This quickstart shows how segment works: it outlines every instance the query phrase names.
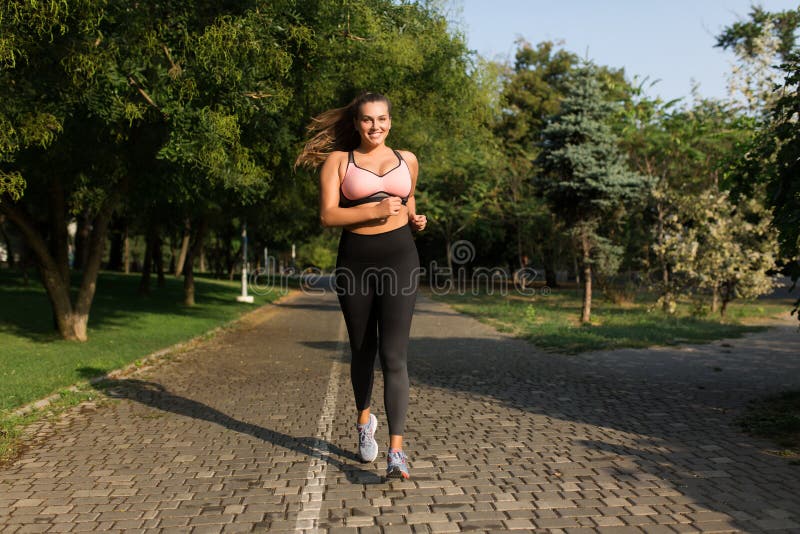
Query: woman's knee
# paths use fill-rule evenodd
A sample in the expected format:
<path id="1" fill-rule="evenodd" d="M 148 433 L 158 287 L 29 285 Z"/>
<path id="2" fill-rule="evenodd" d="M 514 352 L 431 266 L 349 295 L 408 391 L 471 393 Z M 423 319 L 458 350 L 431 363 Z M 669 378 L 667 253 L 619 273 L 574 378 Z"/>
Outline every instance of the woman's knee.
<path id="1" fill-rule="evenodd" d="M 381 349 L 381 362 L 385 373 L 407 373 L 407 354 L 406 350 L 398 349 L 389 349 L 391 350 Z"/>

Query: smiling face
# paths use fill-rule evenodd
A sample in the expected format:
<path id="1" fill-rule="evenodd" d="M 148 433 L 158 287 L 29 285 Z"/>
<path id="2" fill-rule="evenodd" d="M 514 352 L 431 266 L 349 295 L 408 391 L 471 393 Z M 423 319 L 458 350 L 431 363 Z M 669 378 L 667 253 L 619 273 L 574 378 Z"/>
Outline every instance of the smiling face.
<path id="1" fill-rule="evenodd" d="M 383 144 L 391 128 L 391 118 L 387 103 L 383 101 L 378 101 L 374 102 L 367 102 L 361 105 L 359 110 L 359 114 L 355 121 L 355 126 L 361 137 L 362 146 L 367 147 L 374 147 Z"/>

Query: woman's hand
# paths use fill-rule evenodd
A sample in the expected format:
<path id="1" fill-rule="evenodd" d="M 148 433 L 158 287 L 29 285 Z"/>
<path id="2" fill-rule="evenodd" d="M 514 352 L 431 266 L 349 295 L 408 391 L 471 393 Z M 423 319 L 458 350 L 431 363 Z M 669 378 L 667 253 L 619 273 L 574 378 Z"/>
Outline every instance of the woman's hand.
<path id="1" fill-rule="evenodd" d="M 414 214 L 409 217 L 409 222 L 411 225 L 413 230 L 417 231 L 421 231 L 425 228 L 427 221 L 426 215 L 420 215 Z"/>
<path id="2" fill-rule="evenodd" d="M 377 218 L 386 218 L 393 215 L 397 215 L 401 210 L 402 204 L 401 197 L 393 196 L 381 200 L 379 204 L 375 206 Z"/>

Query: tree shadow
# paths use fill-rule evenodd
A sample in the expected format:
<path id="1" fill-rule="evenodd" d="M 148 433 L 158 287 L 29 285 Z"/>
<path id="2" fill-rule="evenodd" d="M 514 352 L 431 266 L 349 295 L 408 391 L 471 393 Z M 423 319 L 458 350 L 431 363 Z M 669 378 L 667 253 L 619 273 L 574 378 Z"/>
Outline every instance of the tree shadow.
<path id="1" fill-rule="evenodd" d="M 544 353 L 522 340 L 513 338 L 461 337 L 413 337 L 409 349 L 409 372 L 411 385 L 429 392 L 432 388 L 456 391 L 459 397 L 495 399 L 507 407 L 532 413 L 564 428 L 562 442 L 552 444 L 552 450 L 570 448 L 586 469 L 551 477 L 553 483 L 593 484 L 595 476 L 618 482 L 622 492 L 629 481 L 644 496 L 665 492 L 689 498 L 693 513 L 719 512 L 728 516 L 725 521 L 747 531 L 758 530 L 775 518 L 764 512 L 780 508 L 786 513 L 800 509 L 800 481 L 783 459 L 762 453 L 765 442 L 742 434 L 733 421 L 748 399 L 773 391 L 777 384 L 800 386 L 800 362 L 779 348 L 773 356 L 760 356 L 749 362 L 750 355 L 731 353 L 731 341 L 690 347 L 688 351 L 664 347 L 656 351 L 632 349 L 568 356 Z M 469 436 L 459 435 L 451 438 L 469 440 Z M 766 481 L 753 486 L 752 480 Z"/>
<path id="2" fill-rule="evenodd" d="M 386 478 L 355 465 L 347 463 L 339 458 L 361 463 L 356 453 L 343 449 L 331 442 L 310 436 L 297 437 L 234 418 L 201 402 L 172 393 L 162 385 L 155 382 L 128 378 L 126 379 L 105 379 L 94 383 L 93 387 L 111 398 L 131 400 L 155 409 L 216 424 L 233 431 L 318 459 L 340 470 L 350 483 L 367 485 L 386 483 Z M 103 373 L 101 369 L 87 367 L 80 370 L 88 377 Z"/>
<path id="3" fill-rule="evenodd" d="M 220 284 L 200 278 L 195 281 L 197 305 L 193 307 L 183 306 L 182 280 L 168 278 L 164 288 L 152 288 L 150 294 L 142 295 L 138 293 L 139 277 L 110 272 L 100 272 L 97 283 L 97 291 L 93 300 L 88 323 L 90 342 L 93 333 L 115 328 L 136 329 L 136 321 L 142 314 L 177 317 L 189 317 L 219 321 L 229 320 L 234 315 L 228 305 L 234 306 L 237 292 Z M 38 343 L 46 343 L 62 340 L 55 328 L 52 309 L 41 282 L 33 276 L 29 286 L 23 286 L 21 276 L 15 273 L 0 273 L 0 331 Z M 80 283 L 80 273 L 72 273 L 72 290 L 73 298 Z"/>

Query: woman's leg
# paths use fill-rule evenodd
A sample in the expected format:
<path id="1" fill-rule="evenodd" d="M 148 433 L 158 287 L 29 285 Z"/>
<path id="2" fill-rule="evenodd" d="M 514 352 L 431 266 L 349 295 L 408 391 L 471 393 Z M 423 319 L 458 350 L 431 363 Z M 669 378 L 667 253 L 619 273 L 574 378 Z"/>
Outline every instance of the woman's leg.
<path id="1" fill-rule="evenodd" d="M 350 376 L 360 423 L 367 423 L 373 386 L 374 370 L 374 362 L 378 347 L 377 330 L 377 310 L 374 292 L 369 288 L 360 289 L 356 287 L 339 295 L 339 300 L 347 328 L 351 350 Z"/>
<path id="2" fill-rule="evenodd" d="M 379 352 L 384 380 L 384 403 L 387 414 L 390 438 L 390 447 L 394 449 L 402 449 L 402 438 L 409 401 L 409 381 L 407 367 L 407 353 L 412 315 L 416 296 L 412 295 L 383 295 L 380 300 L 379 341 L 380 339 Z"/>
<path id="3" fill-rule="evenodd" d="M 386 409 L 390 436 L 390 447 L 394 449 L 402 449 L 402 438 L 409 401 L 409 383 L 407 367 L 407 355 L 412 317 L 415 304 L 418 279 L 419 262 L 415 246 L 409 232 L 407 238 L 410 242 L 397 245 L 406 249 L 406 253 L 396 260 L 392 266 L 397 282 L 393 287 L 380 288 L 378 323 L 379 343 L 379 352 L 384 380 L 384 401 Z"/>

